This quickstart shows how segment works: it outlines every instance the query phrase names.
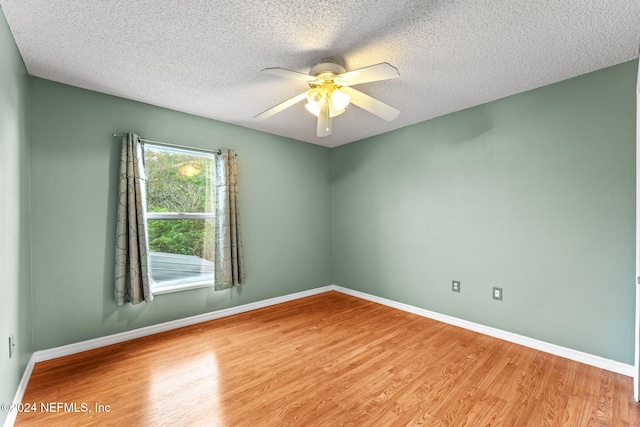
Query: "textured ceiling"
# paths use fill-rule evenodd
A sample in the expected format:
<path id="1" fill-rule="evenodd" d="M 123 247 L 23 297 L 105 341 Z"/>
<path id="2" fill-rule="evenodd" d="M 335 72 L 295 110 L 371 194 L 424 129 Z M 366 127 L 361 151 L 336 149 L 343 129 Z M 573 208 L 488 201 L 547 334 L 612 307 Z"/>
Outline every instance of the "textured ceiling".
<path id="1" fill-rule="evenodd" d="M 640 0 L 504 0 L 482 1 L 442 0 L 292 0 L 216 0 L 0 0 L 3 10 L 29 73 L 35 76 L 330 147 L 354 141 L 541 86 L 637 58 L 640 41 Z M 400 71 L 399 79 L 363 84 L 356 88 L 402 111 L 398 119 L 389 123 L 354 106 L 333 121 L 333 134 L 324 138 L 316 137 L 316 118 L 306 111 L 302 102 L 261 123 L 253 119 L 256 114 L 307 89 L 306 83 L 260 73 L 264 67 L 281 67 L 307 73 L 322 57 L 335 59 L 350 70 L 381 62 L 391 62 Z"/>

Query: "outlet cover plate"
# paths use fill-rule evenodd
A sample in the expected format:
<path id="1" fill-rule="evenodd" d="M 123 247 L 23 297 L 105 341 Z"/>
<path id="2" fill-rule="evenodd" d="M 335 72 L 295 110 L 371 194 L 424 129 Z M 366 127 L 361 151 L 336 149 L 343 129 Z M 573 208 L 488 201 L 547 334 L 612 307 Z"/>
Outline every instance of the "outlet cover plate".
<path id="1" fill-rule="evenodd" d="M 498 300 L 503 300 L 503 288 L 493 287 L 493 299 Z"/>
<path id="2" fill-rule="evenodd" d="M 456 280 L 452 281 L 452 291 L 455 292 L 460 292 L 461 290 L 460 281 L 454 281 Z"/>
<path id="3" fill-rule="evenodd" d="M 11 334 L 9 337 L 9 358 L 12 358 L 13 355 L 15 350 L 15 341 L 14 334 Z"/>

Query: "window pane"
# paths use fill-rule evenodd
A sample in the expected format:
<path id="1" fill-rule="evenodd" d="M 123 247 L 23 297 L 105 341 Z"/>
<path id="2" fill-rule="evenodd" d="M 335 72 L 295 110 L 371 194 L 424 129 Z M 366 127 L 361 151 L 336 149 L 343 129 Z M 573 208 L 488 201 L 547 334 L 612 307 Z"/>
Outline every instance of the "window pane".
<path id="1" fill-rule="evenodd" d="M 150 271 L 154 289 L 182 284 L 188 285 L 200 282 L 213 280 L 213 261 L 214 219 L 163 219 L 163 220 L 147 220 L 149 237 L 150 257 Z"/>
<path id="2" fill-rule="evenodd" d="M 213 199 L 214 189 L 212 184 L 213 170 L 213 158 L 209 156 L 169 150 L 146 145 L 144 152 L 145 162 L 147 201 L 147 211 L 152 212 L 176 212 L 197 213 L 213 211 Z"/>

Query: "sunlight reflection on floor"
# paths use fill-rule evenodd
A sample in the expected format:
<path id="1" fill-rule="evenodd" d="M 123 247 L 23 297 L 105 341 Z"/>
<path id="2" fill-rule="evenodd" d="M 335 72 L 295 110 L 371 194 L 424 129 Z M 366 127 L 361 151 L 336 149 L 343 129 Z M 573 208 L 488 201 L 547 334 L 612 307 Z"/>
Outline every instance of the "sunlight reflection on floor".
<path id="1" fill-rule="evenodd" d="M 210 351 L 198 356 L 191 355 L 181 361 L 170 361 L 165 370 L 163 365 L 155 366 L 149 381 L 148 398 L 150 402 L 148 406 L 147 417 L 148 425 L 185 425 L 206 423 L 206 425 L 219 426 L 224 425 L 223 409 L 220 402 L 218 366 L 215 352 Z M 197 387 L 197 393 L 192 392 Z"/>

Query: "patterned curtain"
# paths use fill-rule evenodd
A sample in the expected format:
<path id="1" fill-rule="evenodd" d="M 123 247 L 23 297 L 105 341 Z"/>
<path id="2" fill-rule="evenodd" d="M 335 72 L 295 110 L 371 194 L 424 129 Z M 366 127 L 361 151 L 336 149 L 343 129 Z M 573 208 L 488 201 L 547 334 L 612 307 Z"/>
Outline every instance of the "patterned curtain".
<path id="1" fill-rule="evenodd" d="M 149 281 L 148 245 L 145 215 L 146 209 L 145 178 L 142 146 L 137 135 L 130 133 L 123 135 L 120 171 L 120 178 L 117 220 L 115 276 L 115 299 L 118 306 L 127 302 L 137 304 L 143 301 L 148 302 L 153 301 L 153 296 L 150 290 Z"/>
<path id="2" fill-rule="evenodd" d="M 244 284 L 244 268 L 239 219 L 236 160 L 235 150 L 222 149 L 216 156 L 215 187 L 215 248 L 214 252 L 215 272 L 215 290 L 221 290 Z"/>

